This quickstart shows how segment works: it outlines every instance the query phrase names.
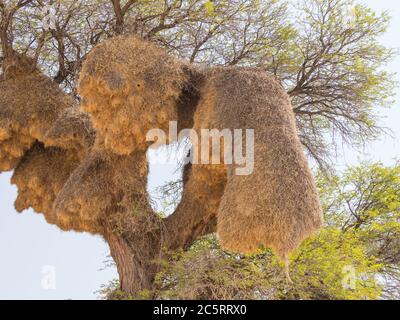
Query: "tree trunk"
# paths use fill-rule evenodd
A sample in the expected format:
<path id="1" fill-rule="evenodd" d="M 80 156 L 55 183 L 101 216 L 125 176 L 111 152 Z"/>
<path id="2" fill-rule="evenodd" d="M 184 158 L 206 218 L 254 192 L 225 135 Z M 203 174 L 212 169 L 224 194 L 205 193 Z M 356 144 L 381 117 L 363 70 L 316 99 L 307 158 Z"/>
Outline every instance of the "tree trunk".
<path id="1" fill-rule="evenodd" d="M 136 202 L 142 203 L 142 214 L 136 217 L 134 221 L 130 223 L 130 215 L 120 217 L 117 221 L 123 221 L 122 226 L 117 227 L 112 224 L 113 219 L 109 219 L 104 236 L 109 245 L 111 255 L 115 262 L 118 270 L 121 290 L 136 297 L 140 291 L 153 288 L 155 274 L 159 271 L 159 266 L 154 260 L 162 258 L 163 250 L 174 251 L 180 249 L 187 249 L 198 237 L 215 231 L 216 221 L 216 213 L 224 188 L 226 180 L 225 170 L 220 169 L 213 169 L 209 166 L 199 166 L 193 169 L 190 165 L 185 167 L 184 178 L 185 189 L 181 202 L 175 212 L 170 216 L 162 221 L 152 211 L 146 200 L 137 197 Z M 123 234 L 116 234 L 110 230 L 124 230 Z"/>
<path id="2" fill-rule="evenodd" d="M 180 248 L 185 249 L 189 248 L 196 239 L 204 235 L 215 232 L 217 222 L 216 217 L 220 201 L 223 194 L 226 182 L 226 174 L 223 166 L 199 165 L 193 166 L 189 164 L 185 166 L 183 175 L 184 189 L 181 200 L 174 213 L 167 217 L 164 222 L 165 224 L 167 241 L 166 246 L 169 250 L 175 250 Z"/>
<path id="3" fill-rule="evenodd" d="M 119 276 L 120 285 L 120 289 L 124 292 L 131 294 L 136 294 L 144 289 L 148 289 L 151 287 L 152 281 L 154 275 L 151 268 L 148 268 L 146 261 L 141 261 L 140 256 L 136 254 L 135 250 L 128 243 L 128 242 L 121 237 L 110 232 L 105 235 L 106 240 L 110 248 L 110 253 L 116 265 Z"/>
<path id="4" fill-rule="evenodd" d="M 146 234 L 138 235 L 144 237 L 141 239 L 136 239 L 133 241 L 130 239 L 126 239 L 123 235 L 119 235 L 112 232 L 105 232 L 104 237 L 108 244 L 110 249 L 110 253 L 116 265 L 119 276 L 120 290 L 132 296 L 136 296 L 143 290 L 152 288 L 154 277 L 158 270 L 158 265 L 152 261 L 160 255 L 160 237 L 153 235 L 151 240 Z"/>

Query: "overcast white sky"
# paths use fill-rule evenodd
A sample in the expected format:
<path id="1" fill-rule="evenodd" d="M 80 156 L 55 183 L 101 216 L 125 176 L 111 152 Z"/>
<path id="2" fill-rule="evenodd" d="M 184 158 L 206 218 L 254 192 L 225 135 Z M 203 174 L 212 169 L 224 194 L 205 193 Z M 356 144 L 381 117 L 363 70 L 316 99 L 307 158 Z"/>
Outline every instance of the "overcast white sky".
<path id="1" fill-rule="evenodd" d="M 57 227 L 47 224 L 42 216 L 29 210 L 17 215 L 12 205 L 16 197 L 16 188 L 10 184 L 11 173 L 2 173 L 0 177 L 0 299 L 91 299 L 97 297 L 96 291 L 109 280 L 116 278 L 116 271 L 112 268 L 101 270 L 108 255 L 108 247 L 100 237 L 72 232 L 62 232 Z M 397 89 L 396 105 L 390 110 L 382 110 L 383 119 L 382 124 L 393 130 L 394 137 L 385 137 L 367 146 L 366 150 L 359 152 L 347 148 L 343 150 L 343 156 L 339 158 L 337 164 L 338 168 L 355 164 L 362 160 L 378 160 L 388 164 L 393 164 L 395 158 L 400 159 L 400 90 Z M 382 38 L 382 42 L 387 46 L 400 48 L 400 2 L 396 0 L 365 0 L 360 2 L 367 4 L 376 11 L 388 10 L 393 17 L 390 29 L 386 35 Z M 174 178 L 175 165 L 150 165 L 149 188 L 151 190 Z M 56 288 L 45 290 L 42 285 L 42 280 L 48 270 L 49 265 L 55 272 Z M 393 71 L 400 71 L 400 56 L 390 64 L 389 69 Z M 400 75 L 396 77 L 400 82 Z"/>

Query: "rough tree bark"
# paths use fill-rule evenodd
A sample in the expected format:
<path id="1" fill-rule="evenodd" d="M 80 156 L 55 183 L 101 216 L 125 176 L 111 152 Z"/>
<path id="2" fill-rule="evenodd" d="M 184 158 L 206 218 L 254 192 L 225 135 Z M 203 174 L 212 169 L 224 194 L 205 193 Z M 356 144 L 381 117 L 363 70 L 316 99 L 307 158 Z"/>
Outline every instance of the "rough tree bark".
<path id="1" fill-rule="evenodd" d="M 139 248 L 133 243 L 131 243 L 122 237 L 111 232 L 106 232 L 104 238 L 108 244 L 110 249 L 110 253 L 116 265 L 119 276 L 120 288 L 122 291 L 133 295 L 145 289 L 151 289 L 156 270 L 155 266 L 152 266 L 147 259 L 150 256 L 156 255 L 158 250 L 159 250 L 157 246 L 144 248 Z M 147 253 L 143 252 L 144 250 L 148 251 Z"/>

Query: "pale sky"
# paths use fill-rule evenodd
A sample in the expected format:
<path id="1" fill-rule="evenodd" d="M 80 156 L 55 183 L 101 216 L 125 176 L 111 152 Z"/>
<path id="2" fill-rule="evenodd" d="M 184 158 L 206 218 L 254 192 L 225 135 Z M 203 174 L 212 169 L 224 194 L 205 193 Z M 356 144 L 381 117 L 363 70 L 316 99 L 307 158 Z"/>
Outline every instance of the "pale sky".
<path id="1" fill-rule="evenodd" d="M 117 276 L 116 271 L 112 268 L 101 270 L 109 253 L 108 246 L 100 237 L 86 234 L 71 232 L 62 232 L 57 227 L 47 224 L 41 215 L 28 210 L 18 215 L 13 208 L 13 203 L 16 197 L 16 188 L 10 185 L 11 173 L 2 173 L 0 177 L 0 299 L 93 299 L 97 297 L 95 291 L 99 290 L 101 286 Z M 338 159 L 337 164 L 338 170 L 345 166 L 357 164 L 360 160 L 378 160 L 388 165 L 393 164 L 395 158 L 400 159 L 400 89 L 397 89 L 396 104 L 389 110 L 383 109 L 381 114 L 384 118 L 381 123 L 393 131 L 393 137 L 386 136 L 368 145 L 366 149 L 361 152 L 346 148 L 342 151 L 343 156 Z M 382 43 L 390 47 L 400 48 L 400 4 L 398 0 L 365 0 L 360 2 L 367 4 L 376 11 L 388 10 L 392 16 L 391 26 L 386 35 L 382 38 Z M 150 165 L 149 190 L 153 190 L 157 187 L 176 177 L 176 165 Z M 55 271 L 55 288 L 47 288 L 41 284 L 43 279 L 49 271 Z M 400 71 L 400 56 L 390 63 L 388 70 L 395 71 Z M 397 78 L 400 83 L 400 75 Z"/>

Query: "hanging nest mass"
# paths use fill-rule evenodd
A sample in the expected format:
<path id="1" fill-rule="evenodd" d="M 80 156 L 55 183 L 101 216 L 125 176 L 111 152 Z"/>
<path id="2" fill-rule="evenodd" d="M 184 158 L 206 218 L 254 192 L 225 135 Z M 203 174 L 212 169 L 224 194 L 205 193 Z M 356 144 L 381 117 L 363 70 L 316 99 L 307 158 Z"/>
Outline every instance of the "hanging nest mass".
<path id="1" fill-rule="evenodd" d="M 27 151 L 14 171 L 11 182 L 17 186 L 18 190 L 18 195 L 14 206 L 19 213 L 26 209 L 31 208 L 38 213 L 42 213 L 48 223 L 55 224 L 65 230 L 64 226 L 59 221 L 53 211 L 53 204 L 57 196 L 72 172 L 79 164 L 79 160 L 75 154 L 63 149 L 54 147 L 46 148 L 42 144 L 37 142 Z"/>
<path id="2" fill-rule="evenodd" d="M 17 56 L 13 61 L 5 65 L 5 71 L 0 82 L 0 171 L 6 171 L 11 170 L 15 167 L 25 151 L 29 149 L 36 139 L 43 141 L 44 135 L 58 117 L 61 111 L 73 105 L 73 99 L 61 91 L 58 86 L 38 70 L 32 68 L 32 62 L 27 57 Z"/>
<path id="3" fill-rule="evenodd" d="M 59 194 L 55 203 L 55 211 L 59 219 L 65 222 L 65 226 L 74 217 L 75 217 L 100 231 L 102 222 L 109 221 L 110 215 L 136 209 L 139 213 L 148 207 L 146 188 L 147 178 L 147 162 L 145 153 L 140 152 L 127 156 L 123 156 L 117 155 L 107 150 L 95 148 L 91 152 L 71 175 Z"/>
<path id="4" fill-rule="evenodd" d="M 242 139 L 243 147 L 236 145 L 245 157 L 247 151 L 254 151 L 254 168 L 246 174 L 236 170 L 244 167 L 245 163 L 226 164 L 227 172 L 227 182 L 218 212 L 217 232 L 222 246 L 226 249 L 243 252 L 254 252 L 263 247 L 271 247 L 280 257 L 284 258 L 299 245 L 302 240 L 322 225 L 322 213 L 315 185 L 296 131 L 294 115 L 287 95 L 284 90 L 273 78 L 263 71 L 248 68 L 226 67 L 218 67 L 210 70 L 206 78 L 207 84 L 202 88 L 201 97 L 195 118 L 195 126 L 196 130 L 215 128 L 219 129 L 254 129 L 254 145 L 246 145 L 245 130 Z M 248 153 L 247 163 L 251 168 L 252 157 Z"/>
<path id="5" fill-rule="evenodd" d="M 95 128 L 104 135 L 106 148 L 118 154 L 129 154 L 134 150 L 143 150 L 147 149 L 146 134 L 150 129 L 158 128 L 167 132 L 169 121 L 177 120 L 177 103 L 186 79 L 181 63 L 153 44 L 134 37 L 117 37 L 105 41 L 96 46 L 88 55 L 81 70 L 79 84 L 79 93 L 83 97 L 82 108 L 90 114 Z"/>

